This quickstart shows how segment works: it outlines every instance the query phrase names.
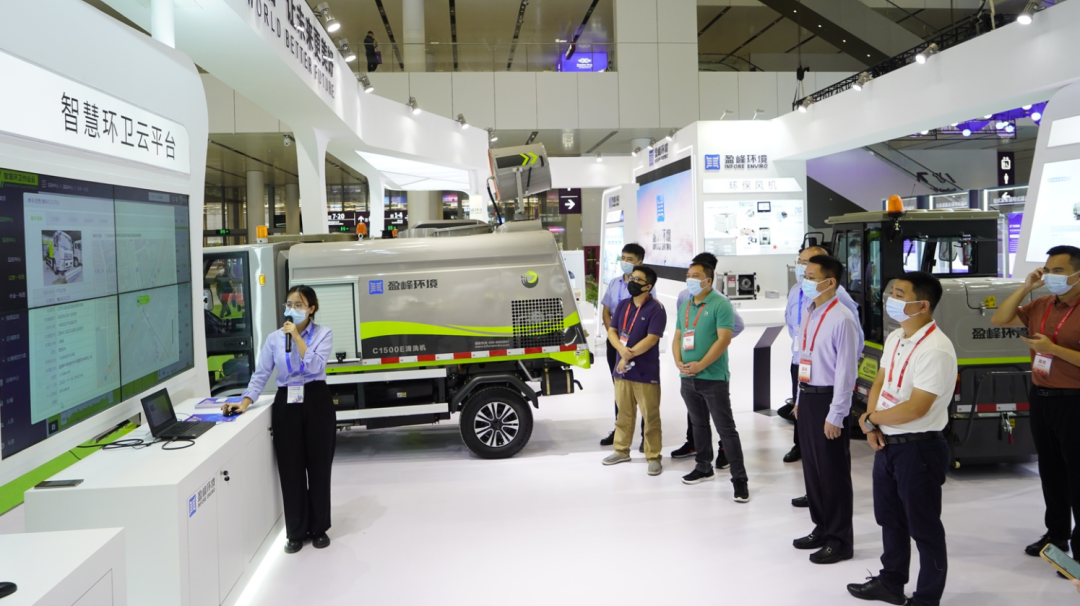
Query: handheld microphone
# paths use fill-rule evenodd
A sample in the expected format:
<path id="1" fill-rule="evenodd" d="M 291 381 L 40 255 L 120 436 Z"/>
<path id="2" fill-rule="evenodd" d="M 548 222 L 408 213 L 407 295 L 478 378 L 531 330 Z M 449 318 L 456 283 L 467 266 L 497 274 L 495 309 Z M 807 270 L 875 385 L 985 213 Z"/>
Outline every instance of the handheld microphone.
<path id="1" fill-rule="evenodd" d="M 285 350 L 286 353 L 291 353 L 292 349 L 292 339 L 291 334 L 286 333 Z M 287 317 L 287 321 L 291 321 L 291 317 L 285 316 Z"/>

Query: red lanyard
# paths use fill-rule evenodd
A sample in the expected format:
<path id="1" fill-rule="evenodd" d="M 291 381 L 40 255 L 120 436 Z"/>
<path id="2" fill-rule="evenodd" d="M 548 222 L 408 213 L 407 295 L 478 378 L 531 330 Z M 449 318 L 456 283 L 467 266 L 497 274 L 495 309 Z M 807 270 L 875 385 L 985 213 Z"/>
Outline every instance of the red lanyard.
<path id="1" fill-rule="evenodd" d="M 1077 307 L 1078 303 L 1074 303 L 1058 324 L 1054 334 L 1051 338 L 1052 342 L 1056 344 L 1056 339 L 1062 327 Z M 1040 333 L 1045 335 L 1045 326 L 1050 312 L 1053 306 L 1053 302 L 1049 302 L 1048 306 L 1041 324 Z"/>
<path id="2" fill-rule="evenodd" d="M 812 353 L 816 344 L 816 340 L 826 316 L 831 310 L 838 303 L 838 299 L 834 299 L 825 309 L 814 335 L 809 353 Z M 808 331 L 804 330 L 802 349 L 804 352 L 806 349 L 806 340 Z M 807 327 L 808 330 L 812 313 L 808 316 L 806 329 Z"/>
<path id="3" fill-rule="evenodd" d="M 691 298 L 687 305 L 685 318 L 684 321 L 684 330 L 689 327 L 691 330 L 695 329 L 698 323 L 705 305 L 704 300 L 699 308 L 696 318 L 693 326 L 689 326 L 689 319 L 690 307 L 692 303 L 693 299 Z"/>
<path id="4" fill-rule="evenodd" d="M 627 307 L 626 311 L 624 315 L 624 321 L 622 325 L 622 332 L 628 336 L 632 330 L 640 313 L 641 309 L 647 302 L 647 300 L 639 307 L 638 307 L 633 320 L 630 326 L 630 331 L 626 331 L 626 324 L 630 308 L 634 306 L 632 301 Z"/>
<path id="5" fill-rule="evenodd" d="M 919 345 L 936 330 L 936 322 L 930 326 L 930 327 L 924 335 L 916 344 L 913 348 L 907 359 L 902 367 L 899 380 L 896 386 L 898 390 L 900 389 L 907 367 Z M 898 351 L 900 342 L 904 337 L 900 337 L 894 350 L 894 352 L 890 360 L 890 370 L 888 382 L 892 385 L 893 372 L 895 368 L 895 357 Z"/>

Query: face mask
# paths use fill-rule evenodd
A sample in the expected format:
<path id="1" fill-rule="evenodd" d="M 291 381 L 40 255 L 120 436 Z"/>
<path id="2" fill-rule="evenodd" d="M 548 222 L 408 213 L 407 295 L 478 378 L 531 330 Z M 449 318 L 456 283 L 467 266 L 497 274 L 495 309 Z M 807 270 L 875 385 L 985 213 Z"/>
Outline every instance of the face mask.
<path id="1" fill-rule="evenodd" d="M 285 315 L 287 318 L 291 318 L 294 324 L 299 324 L 303 322 L 306 318 L 306 311 L 298 309 L 288 309 L 285 311 Z"/>
<path id="2" fill-rule="evenodd" d="M 691 296 L 696 296 L 703 292 L 704 288 L 702 284 L 702 280 L 692 279 L 686 279 L 686 286 Z"/>
<path id="3" fill-rule="evenodd" d="M 627 286 L 629 294 L 633 297 L 637 297 L 645 292 L 644 290 L 645 286 L 633 281 L 630 281 Z"/>
<path id="4" fill-rule="evenodd" d="M 806 265 L 799 265 L 797 264 L 794 269 L 796 281 L 801 283 L 804 278 L 806 269 Z"/>
<path id="5" fill-rule="evenodd" d="M 624 261 L 620 261 L 620 267 L 624 275 L 628 275 L 632 273 L 633 269 L 635 266 L 631 263 Z"/>
<path id="6" fill-rule="evenodd" d="M 821 282 L 814 282 L 804 278 L 802 281 L 801 286 L 802 291 L 806 297 L 813 298 L 817 298 L 821 293 L 817 289 Z"/>
<path id="7" fill-rule="evenodd" d="M 1048 274 L 1043 274 L 1042 279 L 1048 290 L 1054 295 L 1064 295 L 1076 285 L 1069 285 L 1067 282 L 1070 277 L 1077 275 L 1075 273 L 1069 276 L 1058 274 Z"/>
<path id="8" fill-rule="evenodd" d="M 902 322 L 922 313 L 922 310 L 915 314 L 909 315 L 904 311 L 906 306 L 909 302 L 902 301 L 898 299 L 890 297 L 886 302 L 885 310 L 888 316 L 898 323 Z"/>

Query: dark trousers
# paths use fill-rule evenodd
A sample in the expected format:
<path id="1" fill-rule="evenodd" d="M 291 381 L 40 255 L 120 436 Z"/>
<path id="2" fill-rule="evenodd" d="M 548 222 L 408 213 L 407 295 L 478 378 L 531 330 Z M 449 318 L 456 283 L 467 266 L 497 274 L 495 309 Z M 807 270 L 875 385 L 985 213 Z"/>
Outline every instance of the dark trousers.
<path id="1" fill-rule="evenodd" d="M 1045 523 L 1049 537 L 1056 541 L 1070 540 L 1073 554 L 1080 554 L 1080 526 L 1073 528 L 1073 518 L 1080 520 L 1080 437 L 1080 404 L 1077 397 L 1052 397 L 1040 396 L 1033 388 L 1029 394 L 1031 431 L 1038 456 L 1038 465 L 1045 506 Z"/>
<path id="2" fill-rule="evenodd" d="M 278 388 L 272 411 L 273 443 L 277 460 L 282 493 L 287 539 L 301 542 L 308 536 L 326 532 L 331 526 L 331 470 L 336 441 L 336 417 L 330 392 L 325 382 L 317 381 L 304 385 L 304 402 L 292 404 L 286 403 L 287 388 Z"/>
<path id="3" fill-rule="evenodd" d="M 792 388 L 792 400 L 793 404 L 797 404 L 799 395 L 798 390 L 799 381 L 798 380 L 798 372 L 799 366 L 796 364 L 792 364 L 790 368 Z M 793 435 L 794 446 L 799 447 L 800 445 L 800 437 L 798 429 L 798 421 L 796 417 Z"/>
<path id="4" fill-rule="evenodd" d="M 945 530 L 941 521 L 942 491 L 950 456 L 948 446 L 943 438 L 888 445 L 876 453 L 873 471 L 873 492 L 875 517 L 882 530 L 884 550 L 880 580 L 890 590 L 900 593 L 908 582 L 912 538 L 919 552 L 920 571 L 913 599 L 920 605 L 938 606 L 945 588 L 947 572 L 947 556 Z"/>
<path id="5" fill-rule="evenodd" d="M 367 70 L 369 73 L 377 70 L 378 66 L 377 60 L 373 56 L 368 58 Z"/>
<path id="6" fill-rule="evenodd" d="M 686 442 L 692 449 L 696 450 L 694 436 L 692 420 L 688 412 L 687 421 Z M 722 439 L 718 439 L 718 450 L 723 451 L 723 443 Z"/>
<path id="7" fill-rule="evenodd" d="M 681 381 L 681 394 L 687 407 L 693 430 L 696 447 L 696 469 L 703 473 L 711 473 L 713 456 L 711 429 L 709 424 L 710 416 L 715 424 L 724 446 L 725 453 L 730 464 L 731 476 L 733 480 L 747 480 L 740 438 L 735 425 L 731 408 L 728 382 L 683 377 Z"/>
<path id="8" fill-rule="evenodd" d="M 826 544 L 842 555 L 853 554 L 853 493 L 851 473 L 850 442 L 848 434 L 851 416 L 844 418 L 842 435 L 835 439 L 828 439 L 824 434 L 824 427 L 832 399 L 832 394 L 819 394 L 801 393 L 798 413 L 801 421 L 796 429 L 805 433 L 801 437 L 802 443 L 806 447 L 802 449 L 803 471 L 811 518 L 815 526 L 812 534 L 824 538 Z"/>

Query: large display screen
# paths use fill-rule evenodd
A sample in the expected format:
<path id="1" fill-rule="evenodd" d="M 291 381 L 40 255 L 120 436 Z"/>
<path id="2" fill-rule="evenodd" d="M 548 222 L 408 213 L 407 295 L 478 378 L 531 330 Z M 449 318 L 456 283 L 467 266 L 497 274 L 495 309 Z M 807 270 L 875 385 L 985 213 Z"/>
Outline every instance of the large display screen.
<path id="1" fill-rule="evenodd" d="M 1053 246 L 1080 242 L 1080 159 L 1045 164 L 1038 193 L 1037 212 L 1032 213 L 1032 225 L 1027 254 L 1027 261 L 1042 264 L 1046 259 L 1046 251 Z"/>
<path id="2" fill-rule="evenodd" d="M 0 264 L 6 277 L 0 286 L 0 455 L 4 459 L 194 366 L 188 196 L 0 169 Z"/>
<path id="3" fill-rule="evenodd" d="M 695 254 L 694 249 L 695 232 L 692 169 L 691 157 L 687 157 L 637 177 L 638 235 L 638 242 L 646 251 L 645 264 L 681 268 L 688 267 Z"/>
<path id="4" fill-rule="evenodd" d="M 802 200 L 757 200 L 731 201 L 707 200 L 704 204 L 704 228 L 705 250 L 718 256 L 729 255 L 764 255 L 773 254 L 798 255 L 804 236 L 804 206 Z"/>

